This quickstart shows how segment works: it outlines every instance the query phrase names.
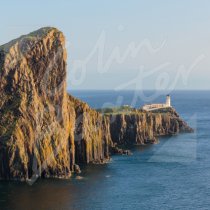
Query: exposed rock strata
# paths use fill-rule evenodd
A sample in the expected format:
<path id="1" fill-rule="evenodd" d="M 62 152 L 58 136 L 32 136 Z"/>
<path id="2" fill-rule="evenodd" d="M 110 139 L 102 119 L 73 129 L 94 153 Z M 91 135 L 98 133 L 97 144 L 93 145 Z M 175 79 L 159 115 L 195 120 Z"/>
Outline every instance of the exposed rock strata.
<path id="1" fill-rule="evenodd" d="M 1 54 L 0 85 L 0 156 L 0 177 L 7 179 L 15 178 L 20 179 L 26 179 L 31 177 L 34 172 L 41 176 L 56 176 L 68 177 L 73 169 L 74 161 L 74 110 L 68 103 L 69 99 L 66 93 L 66 51 L 64 47 L 65 41 L 63 34 L 55 29 L 45 28 L 4 45 L 0 49 Z"/>
<path id="2" fill-rule="evenodd" d="M 85 103 L 67 94 L 66 89 L 66 60 L 65 39 L 62 33 L 54 28 L 44 28 L 25 36 L 23 36 L 7 44 L 0 47 L 0 178 L 8 180 L 12 179 L 25 180 L 40 176 L 45 177 L 69 177 L 73 171 L 80 172 L 77 164 L 98 163 L 103 163 L 109 158 L 110 148 L 113 148 L 113 141 L 122 144 L 134 143 L 143 144 L 149 141 L 155 141 L 156 136 L 177 133 L 188 128 L 186 124 L 175 114 L 147 113 L 126 114 L 116 115 L 116 120 L 113 122 L 113 116 L 104 116 L 91 108 Z"/>
<path id="3" fill-rule="evenodd" d="M 157 136 L 169 135 L 173 135 L 177 134 L 181 132 L 191 132 L 193 131 L 179 116 L 176 111 L 172 108 L 168 108 L 154 112 L 148 112 L 137 110 L 134 112 L 126 114 L 110 114 L 110 122 L 111 137 L 113 141 L 119 145 L 140 144 L 157 143 Z"/>
<path id="4" fill-rule="evenodd" d="M 81 100 L 76 99 L 71 96 L 69 96 L 70 101 L 74 103 L 72 105 L 75 110 L 75 129 L 74 133 L 75 155 L 75 160 L 77 164 L 86 163 L 102 163 L 109 158 L 109 149 L 112 145 L 109 123 L 109 118 L 104 116 L 96 111 L 92 109 L 85 103 L 80 101 Z"/>

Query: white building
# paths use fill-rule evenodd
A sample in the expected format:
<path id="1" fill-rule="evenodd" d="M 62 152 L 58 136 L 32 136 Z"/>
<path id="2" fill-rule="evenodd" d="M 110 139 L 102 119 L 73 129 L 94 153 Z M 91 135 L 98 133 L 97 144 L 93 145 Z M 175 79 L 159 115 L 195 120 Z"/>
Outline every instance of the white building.
<path id="1" fill-rule="evenodd" d="M 166 98 L 166 105 L 167 107 L 171 107 L 171 100 L 170 95 L 167 95 Z"/>
<path id="2" fill-rule="evenodd" d="M 148 104 L 143 106 L 142 109 L 146 111 L 150 111 L 154 110 L 159 109 L 170 107 L 171 107 L 171 100 L 170 95 L 167 95 L 166 98 L 166 103 L 164 104 Z"/>

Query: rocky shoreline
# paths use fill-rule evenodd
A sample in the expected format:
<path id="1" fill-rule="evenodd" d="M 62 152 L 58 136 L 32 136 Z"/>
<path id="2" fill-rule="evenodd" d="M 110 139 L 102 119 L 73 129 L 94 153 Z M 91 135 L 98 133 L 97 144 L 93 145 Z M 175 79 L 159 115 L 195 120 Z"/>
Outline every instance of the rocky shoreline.
<path id="1" fill-rule="evenodd" d="M 151 143 L 156 143 L 158 136 L 177 134 L 181 132 L 191 132 L 193 131 L 179 116 L 174 109 L 163 110 L 159 112 L 147 112 L 140 110 L 136 110 L 129 113 L 113 113 L 106 115 L 92 109 L 85 103 L 67 94 L 66 89 L 66 59 L 67 55 L 65 47 L 65 38 L 62 32 L 54 28 L 42 28 L 42 29 L 21 37 L 8 43 L 0 47 L 0 179 L 7 180 L 22 180 L 26 181 L 35 178 L 60 177 L 69 178 L 72 173 L 80 174 L 79 164 L 99 164 L 106 163 L 109 159 L 111 154 L 120 154 L 130 155 L 131 151 L 119 148 L 122 144 L 124 146 L 137 144 L 141 145 Z"/>

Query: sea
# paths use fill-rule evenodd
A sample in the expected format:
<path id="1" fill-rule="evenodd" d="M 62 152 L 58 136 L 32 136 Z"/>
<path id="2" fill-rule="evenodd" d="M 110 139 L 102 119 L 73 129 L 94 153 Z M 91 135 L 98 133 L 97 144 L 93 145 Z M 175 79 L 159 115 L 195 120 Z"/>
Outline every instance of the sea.
<path id="1" fill-rule="evenodd" d="M 69 90 L 70 94 L 86 102 L 93 108 L 99 108 L 109 106 L 131 105 L 137 108 L 147 103 L 164 103 L 166 94 L 170 93 L 172 105 L 180 115 L 195 131 L 194 133 L 187 133 L 174 136 L 163 137 L 159 138 L 159 143 L 154 145 L 138 146 L 134 146 L 130 148 L 133 154 L 132 156 L 124 156 L 114 155 L 108 164 L 100 165 L 93 165 L 82 168 L 82 173 L 67 180 L 61 179 L 39 179 L 32 185 L 13 181 L 11 182 L 0 181 L 0 210 L 106 210 L 119 210 L 123 209 L 140 210 L 166 210 L 170 209 L 183 210 L 205 210 L 210 209 L 210 91 L 134 91 L 132 90 L 120 91 Z"/>

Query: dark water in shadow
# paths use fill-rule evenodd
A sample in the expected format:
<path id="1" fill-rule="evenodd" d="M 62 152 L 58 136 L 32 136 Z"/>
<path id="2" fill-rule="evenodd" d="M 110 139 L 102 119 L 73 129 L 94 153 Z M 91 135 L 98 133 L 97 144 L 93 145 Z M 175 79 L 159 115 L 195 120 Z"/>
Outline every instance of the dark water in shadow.
<path id="1" fill-rule="evenodd" d="M 34 185 L 30 186 L 24 183 L 10 182 L 0 182 L 0 210 L 4 209 L 15 210 L 42 210 L 83 209 L 87 210 L 104 209 L 205 209 L 209 209 L 210 203 L 210 93 L 205 91 L 201 92 L 176 92 L 172 93 L 172 103 L 183 118 L 188 121 L 190 125 L 196 129 L 196 132 L 192 134 L 183 134 L 176 136 L 160 138 L 160 143 L 156 145 L 140 146 L 132 147 L 133 156 L 114 156 L 109 164 L 92 166 L 84 168 L 81 177 L 74 177 L 69 180 L 57 180 L 49 179 L 37 181 Z M 106 101 L 112 100 L 114 102 L 117 94 L 112 92 L 97 93 L 91 92 L 72 93 L 89 103 L 94 107 L 99 107 L 103 105 L 104 100 L 106 94 Z M 124 95 L 125 101 L 129 98 L 131 93 L 125 91 Z M 164 95 L 157 100 L 164 100 Z M 87 97 L 88 93 L 91 97 Z"/>

